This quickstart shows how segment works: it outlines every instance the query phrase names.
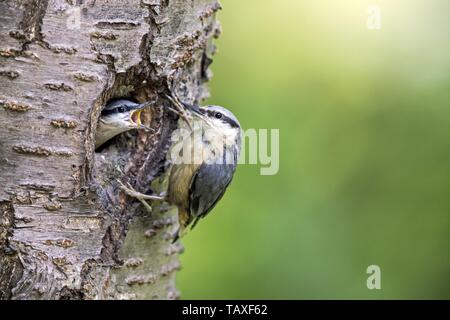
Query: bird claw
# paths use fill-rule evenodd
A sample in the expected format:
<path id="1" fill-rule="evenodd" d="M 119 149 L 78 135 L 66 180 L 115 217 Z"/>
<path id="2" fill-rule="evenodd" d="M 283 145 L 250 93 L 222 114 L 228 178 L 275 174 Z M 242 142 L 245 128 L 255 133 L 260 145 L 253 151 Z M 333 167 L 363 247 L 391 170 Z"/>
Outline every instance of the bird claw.
<path id="1" fill-rule="evenodd" d="M 128 196 L 135 198 L 138 200 L 148 200 L 159 201 L 164 200 L 164 197 L 160 196 L 152 195 L 148 195 L 138 192 L 132 188 L 128 182 L 126 187 L 121 181 L 117 180 L 119 184 L 120 189 L 125 192 Z"/>
<path id="2" fill-rule="evenodd" d="M 138 200 L 143 204 L 147 211 L 151 213 L 152 212 L 152 208 L 148 203 L 146 200 L 161 201 L 165 199 L 163 196 L 160 196 L 146 195 L 142 193 L 138 192 L 128 183 L 126 184 L 129 186 L 125 186 L 121 181 L 117 179 L 118 185 L 119 183 L 119 188 L 129 196 L 134 198 Z"/>

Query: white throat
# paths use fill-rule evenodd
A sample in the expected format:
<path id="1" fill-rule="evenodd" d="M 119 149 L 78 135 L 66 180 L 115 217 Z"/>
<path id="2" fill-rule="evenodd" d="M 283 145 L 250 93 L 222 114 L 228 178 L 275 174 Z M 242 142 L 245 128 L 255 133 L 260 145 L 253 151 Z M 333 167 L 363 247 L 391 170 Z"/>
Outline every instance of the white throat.
<path id="1" fill-rule="evenodd" d="M 130 128 L 126 127 L 119 127 L 115 125 L 112 123 L 110 124 L 105 122 L 100 119 L 97 127 L 95 140 L 96 142 L 95 147 L 97 148 L 104 144 L 104 143 L 112 138 L 117 135 L 126 131 L 130 130 Z"/>

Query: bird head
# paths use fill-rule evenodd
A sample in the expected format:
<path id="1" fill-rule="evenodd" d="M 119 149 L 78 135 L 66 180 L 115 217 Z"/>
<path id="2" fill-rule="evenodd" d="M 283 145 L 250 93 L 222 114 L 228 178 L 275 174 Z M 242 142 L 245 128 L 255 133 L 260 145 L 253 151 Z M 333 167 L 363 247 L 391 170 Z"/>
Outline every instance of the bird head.
<path id="1" fill-rule="evenodd" d="M 238 120 L 234 114 L 226 108 L 220 106 L 211 105 L 204 107 L 199 107 L 197 112 L 195 111 L 193 112 L 201 115 L 201 117 L 206 118 L 208 123 L 216 127 L 223 127 L 231 129 L 240 130 L 240 124 Z"/>
<path id="2" fill-rule="evenodd" d="M 241 126 L 236 116 L 229 110 L 221 106 L 209 105 L 210 106 L 198 107 L 194 107 L 188 106 L 187 109 L 197 118 L 201 120 L 200 122 L 202 127 L 203 135 L 203 140 L 207 142 L 206 146 L 212 150 L 214 150 L 216 156 L 223 154 L 221 149 L 231 151 L 233 159 L 237 159 L 240 153 L 241 145 Z"/>
<path id="3" fill-rule="evenodd" d="M 127 100 L 121 99 L 108 103 L 102 111 L 100 117 L 100 121 L 107 125 L 115 128 L 119 131 L 123 132 L 132 129 L 138 128 L 142 125 L 141 118 L 141 114 L 143 110 L 146 106 L 146 104 L 140 104 Z"/>
<path id="4" fill-rule="evenodd" d="M 108 103 L 102 111 L 100 116 L 96 134 L 96 148 L 100 146 L 107 141 L 119 134 L 133 129 L 148 128 L 142 124 L 141 117 L 142 112 L 148 105 L 148 103 L 139 104 L 125 99 L 119 99 Z"/>

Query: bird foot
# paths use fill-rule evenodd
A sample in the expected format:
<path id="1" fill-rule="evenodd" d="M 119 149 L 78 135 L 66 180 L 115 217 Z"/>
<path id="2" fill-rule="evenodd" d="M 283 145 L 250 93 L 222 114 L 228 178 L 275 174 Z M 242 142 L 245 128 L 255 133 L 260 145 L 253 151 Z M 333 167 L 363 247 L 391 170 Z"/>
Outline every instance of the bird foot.
<path id="1" fill-rule="evenodd" d="M 131 185 L 125 186 L 122 182 L 118 180 L 119 186 L 120 184 L 120 189 L 126 193 L 126 194 L 139 200 L 147 200 L 160 201 L 164 200 L 164 196 L 154 195 L 148 195 L 138 192 L 131 187 Z"/>
<path id="2" fill-rule="evenodd" d="M 117 180 L 118 183 L 121 190 L 127 194 L 127 195 L 136 199 L 140 201 L 145 207 L 149 212 L 153 212 L 151 207 L 147 202 L 146 200 L 158 201 L 162 201 L 166 198 L 163 196 L 151 195 L 147 195 L 136 191 L 133 188 L 128 182 L 126 187 L 121 181 Z"/>

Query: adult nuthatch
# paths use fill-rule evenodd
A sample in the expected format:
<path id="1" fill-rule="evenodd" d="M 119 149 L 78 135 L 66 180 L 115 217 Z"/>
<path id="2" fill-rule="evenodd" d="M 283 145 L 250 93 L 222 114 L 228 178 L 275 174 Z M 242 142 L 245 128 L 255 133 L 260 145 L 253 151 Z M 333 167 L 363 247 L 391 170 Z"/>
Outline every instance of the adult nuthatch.
<path id="1" fill-rule="evenodd" d="M 183 130 L 180 131 L 181 137 L 177 134 L 174 139 L 179 141 L 174 144 L 171 152 L 173 164 L 170 174 L 167 196 L 168 201 L 178 207 L 179 213 L 180 232 L 192 223 L 193 228 L 199 219 L 205 217 L 214 207 L 224 194 L 233 177 L 236 168 L 241 146 L 241 129 L 238 119 L 228 110 L 219 106 L 196 107 L 186 106 L 193 116 L 191 127 L 189 134 L 183 134 Z"/>
<path id="2" fill-rule="evenodd" d="M 128 194 L 138 199 L 142 202 L 146 200 L 165 200 L 178 207 L 180 228 L 176 235 L 176 240 L 180 232 L 190 225 L 195 226 L 199 219 L 205 217 L 214 207 L 224 194 L 233 177 L 236 168 L 241 146 L 241 128 L 238 120 L 228 109 L 218 106 L 197 107 L 183 104 L 185 109 L 189 111 L 191 117 L 190 121 L 180 122 L 179 129 L 175 131 L 172 137 L 174 142 L 169 153 L 169 159 L 172 163 L 169 179 L 167 195 L 163 197 L 150 195 L 144 195 L 122 185 L 122 189 Z"/>

